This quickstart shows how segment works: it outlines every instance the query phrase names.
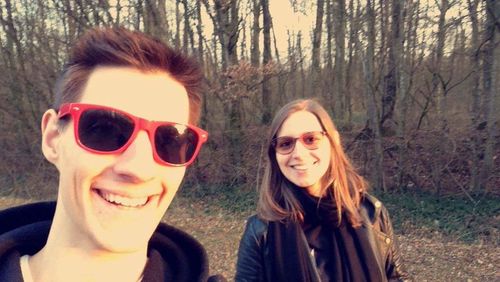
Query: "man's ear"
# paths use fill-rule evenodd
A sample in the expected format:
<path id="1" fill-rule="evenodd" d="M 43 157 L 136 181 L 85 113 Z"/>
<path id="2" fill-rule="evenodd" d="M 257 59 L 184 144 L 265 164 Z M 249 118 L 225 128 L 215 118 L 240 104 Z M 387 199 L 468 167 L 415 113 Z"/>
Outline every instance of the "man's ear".
<path id="1" fill-rule="evenodd" d="M 59 149 L 58 144 L 61 133 L 60 129 L 58 125 L 58 120 L 57 113 L 52 109 L 48 109 L 44 114 L 42 118 L 41 124 L 42 140 L 42 151 L 46 159 L 55 165 L 59 155 Z"/>

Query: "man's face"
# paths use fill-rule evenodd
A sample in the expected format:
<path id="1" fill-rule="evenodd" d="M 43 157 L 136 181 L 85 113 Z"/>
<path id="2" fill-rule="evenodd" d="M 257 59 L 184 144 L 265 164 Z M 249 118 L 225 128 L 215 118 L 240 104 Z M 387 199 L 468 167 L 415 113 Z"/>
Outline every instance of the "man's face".
<path id="1" fill-rule="evenodd" d="M 49 144 L 55 151 L 49 156 L 45 155 L 58 169 L 60 173 L 57 219 L 63 224 L 59 231 L 63 230 L 64 238 L 76 245 L 91 250 L 103 250 L 115 252 L 128 252 L 146 249 L 147 243 L 177 191 L 185 173 L 185 167 L 172 167 L 159 164 L 153 158 L 153 149 L 147 133 L 142 129 L 131 145 L 122 154 L 96 154 L 83 149 L 76 143 L 72 120 L 54 138 L 44 137 L 44 142 Z M 90 76 L 79 102 L 112 107 L 149 120 L 175 122 L 187 125 L 189 116 L 189 102 L 185 88 L 167 74 L 162 72 L 141 72 L 131 68 L 115 67 L 97 68 Z"/>

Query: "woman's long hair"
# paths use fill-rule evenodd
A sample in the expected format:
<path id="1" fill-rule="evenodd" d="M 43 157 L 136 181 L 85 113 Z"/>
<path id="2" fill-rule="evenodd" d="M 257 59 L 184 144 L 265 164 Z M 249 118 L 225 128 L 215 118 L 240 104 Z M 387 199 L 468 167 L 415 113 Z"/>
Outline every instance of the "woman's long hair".
<path id="1" fill-rule="evenodd" d="M 338 132 L 332 120 L 327 112 L 317 101 L 309 99 L 299 99 L 291 102 L 282 107 L 276 115 L 271 124 L 270 132 L 266 141 L 268 145 L 266 166 L 260 191 L 258 206 L 258 213 L 261 218 L 271 221 L 280 221 L 288 219 L 298 222 L 302 221 L 303 216 L 300 204 L 290 189 L 291 184 L 281 172 L 276 159 L 276 153 L 271 143 L 285 120 L 293 113 L 300 111 L 307 111 L 315 115 L 326 133 L 331 145 L 331 155 L 329 168 L 321 180 L 323 195 L 328 188 L 333 193 L 340 222 L 343 211 L 351 224 L 356 227 L 362 223 L 358 210 L 362 195 L 367 190 L 367 182 L 358 174 L 343 150 Z"/>

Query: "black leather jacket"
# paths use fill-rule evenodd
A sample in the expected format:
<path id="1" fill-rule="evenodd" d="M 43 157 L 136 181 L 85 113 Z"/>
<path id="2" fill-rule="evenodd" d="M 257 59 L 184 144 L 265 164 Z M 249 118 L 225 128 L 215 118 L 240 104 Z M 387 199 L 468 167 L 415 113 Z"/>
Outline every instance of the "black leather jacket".
<path id="1" fill-rule="evenodd" d="M 383 273 L 385 272 L 387 276 L 387 281 L 404 281 L 408 279 L 407 275 L 403 270 L 396 244 L 392 226 L 387 210 L 378 199 L 370 195 L 366 194 L 360 208 L 360 212 L 363 219 L 364 223 L 368 230 L 368 235 L 377 256 L 378 260 L 377 262 Z M 235 281 L 270 281 L 271 274 L 273 270 L 270 266 L 273 259 L 269 254 L 269 247 L 267 244 L 267 230 L 268 226 L 267 222 L 254 215 L 248 219 L 245 231 L 240 242 L 237 261 Z M 312 265 L 313 269 L 317 269 L 313 258 L 311 254 L 309 261 Z M 308 246 L 306 237 L 302 236 L 302 242 Z M 319 275 L 317 275 L 319 282 Z"/>

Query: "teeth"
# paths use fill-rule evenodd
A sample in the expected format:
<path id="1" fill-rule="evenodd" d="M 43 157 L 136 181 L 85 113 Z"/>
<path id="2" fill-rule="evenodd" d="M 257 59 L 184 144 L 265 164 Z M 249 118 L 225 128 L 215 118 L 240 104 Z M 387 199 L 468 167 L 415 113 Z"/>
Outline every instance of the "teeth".
<path id="1" fill-rule="evenodd" d="M 145 205 L 148 199 L 148 197 L 135 198 L 130 198 L 117 195 L 101 191 L 100 190 L 100 195 L 108 202 L 128 207 L 137 207 Z"/>

